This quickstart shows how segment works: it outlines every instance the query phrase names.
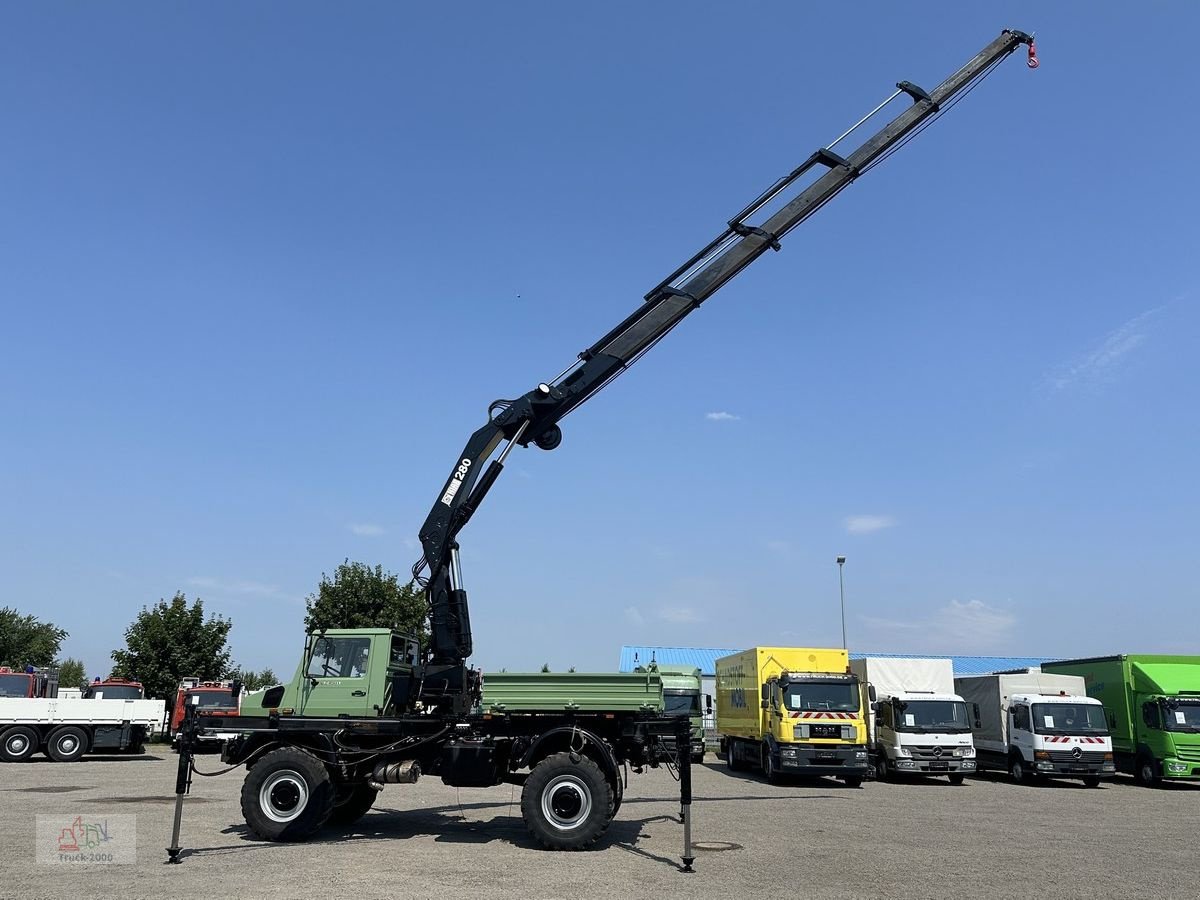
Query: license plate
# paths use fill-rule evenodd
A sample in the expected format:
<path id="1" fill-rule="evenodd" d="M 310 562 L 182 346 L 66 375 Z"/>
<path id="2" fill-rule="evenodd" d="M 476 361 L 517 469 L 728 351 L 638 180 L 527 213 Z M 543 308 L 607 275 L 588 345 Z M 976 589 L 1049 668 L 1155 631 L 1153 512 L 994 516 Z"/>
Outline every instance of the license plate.
<path id="1" fill-rule="evenodd" d="M 816 759 L 836 759 L 836 753 L 831 751 L 821 751 L 816 753 Z"/>
<path id="2" fill-rule="evenodd" d="M 930 764 L 930 770 L 949 770 L 949 762 L 934 762 Z"/>

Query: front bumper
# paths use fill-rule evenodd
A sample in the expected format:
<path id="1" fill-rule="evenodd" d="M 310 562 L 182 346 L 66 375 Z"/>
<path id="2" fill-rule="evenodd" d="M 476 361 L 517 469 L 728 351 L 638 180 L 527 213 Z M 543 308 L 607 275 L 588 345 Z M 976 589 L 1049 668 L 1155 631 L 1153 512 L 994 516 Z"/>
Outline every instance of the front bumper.
<path id="1" fill-rule="evenodd" d="M 778 770 L 787 774 L 835 775 L 864 776 L 868 770 L 868 758 L 865 746 L 857 745 L 834 747 L 803 745 L 781 745 L 778 749 Z"/>
<path id="2" fill-rule="evenodd" d="M 1114 777 L 1116 773 L 1115 765 L 1111 762 L 1104 763 L 1086 762 L 1079 762 L 1035 761 L 1033 768 L 1035 773 L 1050 777 L 1081 777 L 1089 775 L 1094 775 L 1102 777 Z"/>
<path id="3" fill-rule="evenodd" d="M 1170 757 L 1163 760 L 1161 768 L 1162 777 L 1172 779 L 1195 779 L 1200 778 L 1200 762 L 1179 759 Z"/>
<path id="4" fill-rule="evenodd" d="M 897 773 L 904 773 L 924 775 L 937 775 L 953 773 L 962 773 L 967 774 L 976 772 L 976 759 L 972 757 L 956 757 L 948 756 L 941 759 L 918 759 L 901 757 L 887 760 Z"/>

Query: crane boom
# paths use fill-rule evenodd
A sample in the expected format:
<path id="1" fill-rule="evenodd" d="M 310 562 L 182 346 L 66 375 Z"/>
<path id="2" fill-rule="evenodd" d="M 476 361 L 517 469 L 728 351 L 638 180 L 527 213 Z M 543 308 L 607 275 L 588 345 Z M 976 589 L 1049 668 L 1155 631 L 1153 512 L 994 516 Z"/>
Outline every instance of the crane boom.
<path id="1" fill-rule="evenodd" d="M 739 212 L 713 240 L 649 292 L 638 309 L 585 350 L 567 370 L 516 399 L 495 401 L 489 409 L 488 421 L 468 441 L 419 533 L 424 555 L 413 568 L 413 577 L 425 587 L 431 617 L 431 645 L 425 693 L 447 697 L 468 690 L 462 664 L 473 651 L 468 606 L 459 566 L 457 537 L 497 479 L 513 446 L 533 443 L 545 450 L 555 449 L 561 441 L 560 420 L 623 372 L 687 316 L 768 249 L 779 250 L 781 239 L 875 164 L 879 162 L 934 119 L 1022 44 L 1030 45 L 1030 67 L 1036 66 L 1032 35 L 1008 29 L 929 93 L 909 82 L 899 82 L 895 93 L 830 145 L 818 150 Z M 832 148 L 901 93 L 913 102 L 886 125 L 844 157 Z M 820 175 L 799 184 L 812 171 Z"/>

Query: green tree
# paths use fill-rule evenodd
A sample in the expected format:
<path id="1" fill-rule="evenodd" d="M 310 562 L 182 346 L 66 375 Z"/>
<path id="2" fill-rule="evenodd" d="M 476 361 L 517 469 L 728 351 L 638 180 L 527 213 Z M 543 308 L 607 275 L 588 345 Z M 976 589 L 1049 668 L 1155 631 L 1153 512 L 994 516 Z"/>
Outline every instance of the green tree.
<path id="1" fill-rule="evenodd" d="M 230 653 L 226 645 L 232 622 L 218 616 L 205 617 L 202 600 L 198 598 L 190 605 L 180 591 L 171 601 L 161 600 L 152 609 L 145 606 L 125 632 L 127 649 L 112 651 L 114 664 L 112 675 L 142 682 L 147 697 L 173 700 L 180 678 L 194 675 L 202 680 L 220 680 L 230 668 Z"/>
<path id="2" fill-rule="evenodd" d="M 272 686 L 280 683 L 272 669 L 268 668 L 258 671 L 236 666 L 228 674 L 229 680 L 241 680 L 246 691 L 253 691 Z"/>
<path id="3" fill-rule="evenodd" d="M 48 622 L 43 622 L 31 615 L 21 615 L 15 608 L 3 607 L 0 611 L 0 665 L 23 669 L 27 665 L 41 667 L 51 665 L 58 654 L 61 644 L 69 632 Z"/>
<path id="4" fill-rule="evenodd" d="M 426 636 L 427 608 L 423 592 L 412 583 L 401 584 L 397 575 L 385 571 L 379 564 L 373 568 L 361 562 L 352 562 L 347 559 L 337 567 L 332 579 L 323 573 L 317 592 L 306 599 L 305 625 L 310 632 L 338 628 L 388 628 L 417 634 L 424 645 Z"/>
<path id="5" fill-rule="evenodd" d="M 55 664 L 58 670 L 60 687 L 74 688 L 82 686 L 88 681 L 84 664 L 80 659 L 69 657 Z"/>

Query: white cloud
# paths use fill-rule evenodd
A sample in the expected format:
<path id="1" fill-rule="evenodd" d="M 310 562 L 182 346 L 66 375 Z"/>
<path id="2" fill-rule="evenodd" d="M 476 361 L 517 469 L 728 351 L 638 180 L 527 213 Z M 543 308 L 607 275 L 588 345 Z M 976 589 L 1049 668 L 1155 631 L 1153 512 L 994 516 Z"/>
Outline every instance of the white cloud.
<path id="1" fill-rule="evenodd" d="M 1122 363 L 1140 346 L 1146 341 L 1151 320 L 1163 307 L 1159 306 L 1133 317 L 1108 334 L 1094 349 L 1072 361 L 1059 366 L 1045 381 L 1052 391 L 1060 391 L 1077 386 L 1092 386 L 1111 381 L 1115 378 Z"/>
<path id="2" fill-rule="evenodd" d="M 368 523 L 352 523 L 347 527 L 354 535 L 365 537 L 375 537 L 380 536 L 386 533 L 384 528 L 376 524 Z"/>
<path id="3" fill-rule="evenodd" d="M 731 413 L 726 411 L 707 412 L 705 416 L 707 420 L 720 422 L 727 421 L 736 421 L 740 420 L 740 416 Z"/>
<path id="4" fill-rule="evenodd" d="M 690 607 L 666 607 L 658 610 L 657 615 L 661 620 L 676 624 L 692 623 L 704 621 L 704 617 L 697 609 Z"/>
<path id="5" fill-rule="evenodd" d="M 843 523 L 846 531 L 851 534 L 869 534 L 896 525 L 894 518 L 886 515 L 854 515 L 846 518 Z"/>
<path id="6" fill-rule="evenodd" d="M 898 652 L 966 654 L 1003 652 L 1015 631 L 1017 619 L 1011 612 L 978 600 L 952 601 L 928 614 L 901 619 L 889 619 L 864 615 L 857 617 L 867 631 L 867 637 L 861 641 L 855 637 L 855 644 L 871 650 Z"/>

